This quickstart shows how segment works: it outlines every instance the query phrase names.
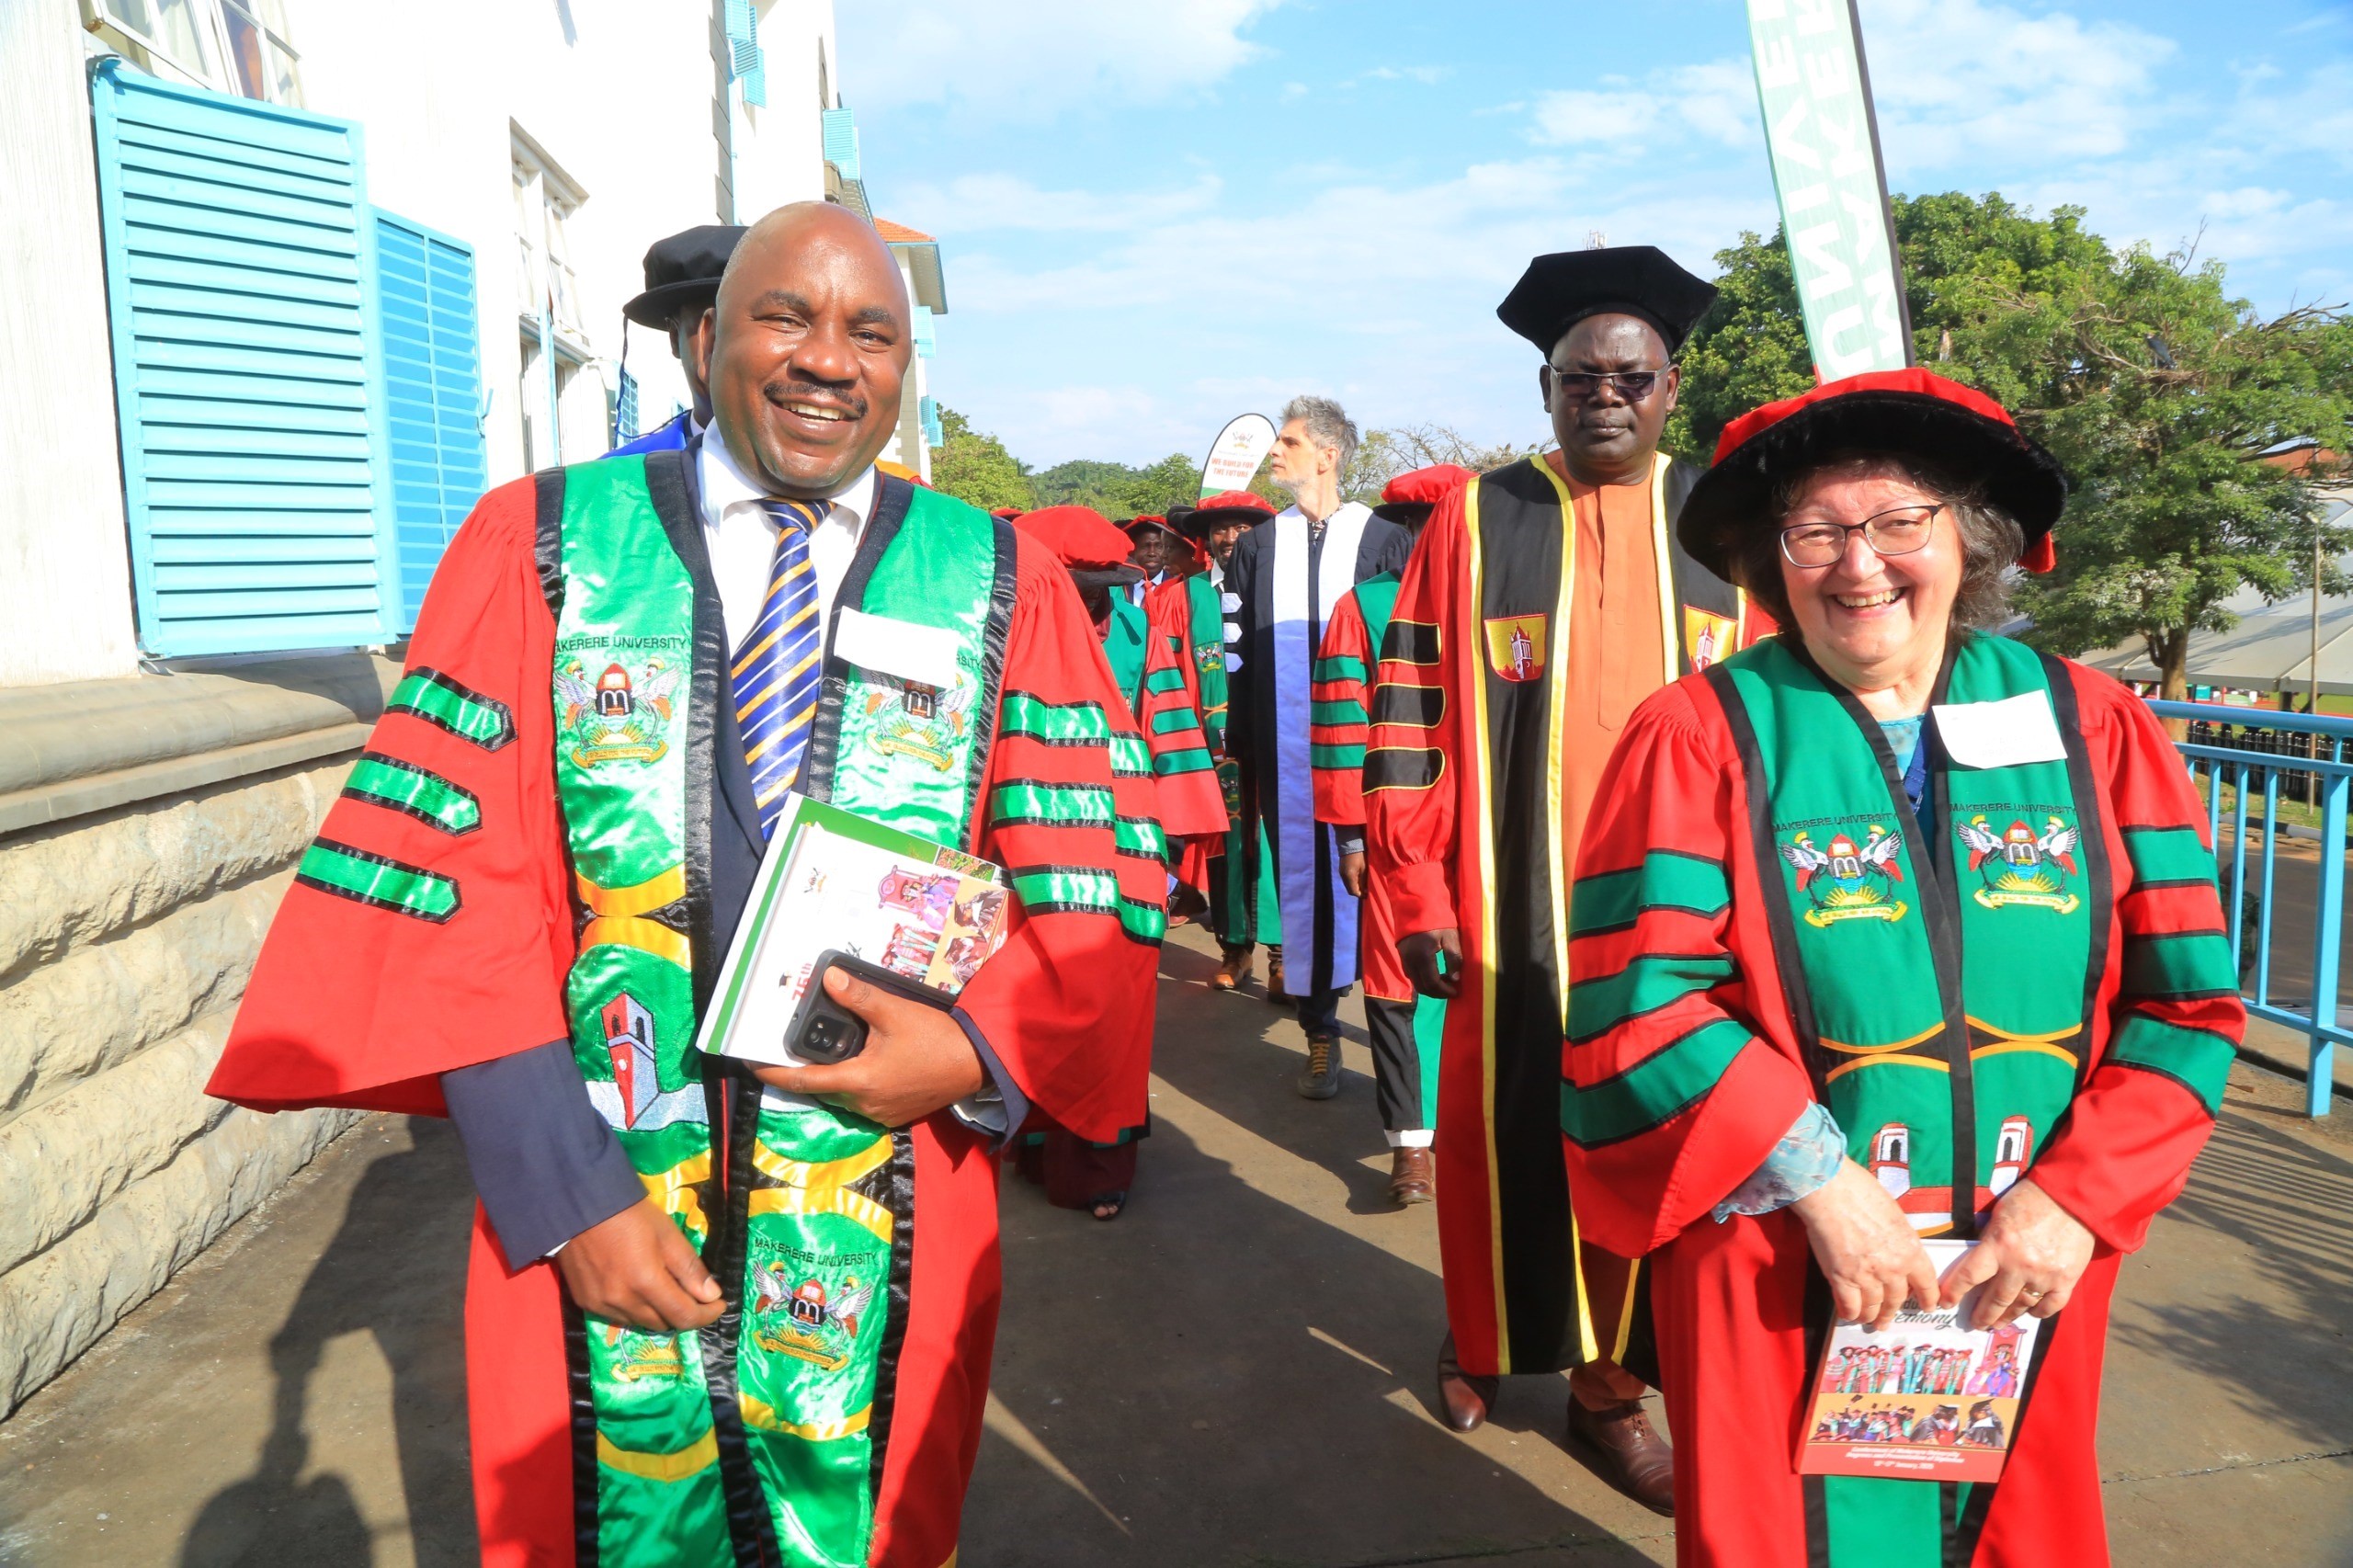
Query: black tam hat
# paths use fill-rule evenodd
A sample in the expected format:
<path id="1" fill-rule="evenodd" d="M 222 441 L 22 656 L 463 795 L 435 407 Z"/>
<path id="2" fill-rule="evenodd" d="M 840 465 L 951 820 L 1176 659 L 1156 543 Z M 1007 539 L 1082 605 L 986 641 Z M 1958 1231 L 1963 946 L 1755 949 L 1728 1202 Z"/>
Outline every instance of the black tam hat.
<path id="1" fill-rule="evenodd" d="M 654 242 L 643 257 L 644 291 L 623 305 L 623 314 L 632 323 L 667 332 L 678 314 L 690 309 L 699 312 L 713 304 L 725 266 L 747 228 L 734 225 L 702 225 Z"/>
<path id="2" fill-rule="evenodd" d="M 1535 257 L 1496 312 L 1503 324 L 1535 345 L 1548 358 L 1564 333 L 1578 321 L 1597 313 L 1624 313 L 1644 320 L 1659 332 L 1670 355 L 1678 351 L 1689 332 L 1715 298 L 1717 289 L 1688 272 L 1654 246 L 1632 245 L 1554 253 Z"/>

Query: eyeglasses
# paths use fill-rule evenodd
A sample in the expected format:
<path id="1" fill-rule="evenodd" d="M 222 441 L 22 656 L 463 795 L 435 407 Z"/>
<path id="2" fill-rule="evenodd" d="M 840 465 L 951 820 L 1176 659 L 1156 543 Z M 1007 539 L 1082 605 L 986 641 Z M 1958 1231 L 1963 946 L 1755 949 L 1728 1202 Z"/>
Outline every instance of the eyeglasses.
<path id="1" fill-rule="evenodd" d="M 1893 507 L 1851 525 L 1824 521 L 1808 522 L 1781 529 L 1779 537 L 1781 551 L 1791 564 L 1808 570 L 1834 565 L 1845 556 L 1848 537 L 1859 531 L 1876 554 L 1886 558 L 1918 551 L 1931 540 L 1934 519 L 1945 504 Z"/>
<path id="2" fill-rule="evenodd" d="M 1622 399 L 1630 403 L 1638 403 L 1649 397 L 1654 390 L 1663 370 L 1603 373 L 1564 371 L 1548 365 L 1554 388 L 1568 400 L 1580 403 L 1592 401 L 1605 384 L 1612 386 Z"/>

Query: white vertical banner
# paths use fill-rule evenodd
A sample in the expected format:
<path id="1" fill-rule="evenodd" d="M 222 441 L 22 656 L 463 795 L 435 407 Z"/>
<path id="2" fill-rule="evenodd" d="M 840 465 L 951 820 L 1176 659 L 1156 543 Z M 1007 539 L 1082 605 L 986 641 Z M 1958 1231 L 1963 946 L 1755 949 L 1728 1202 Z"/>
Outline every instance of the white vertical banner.
<path id="1" fill-rule="evenodd" d="M 1817 377 L 1823 382 L 1869 370 L 1904 368 L 1912 362 L 1911 338 L 1855 0 L 1747 0 L 1756 80 L 1779 208 Z"/>
<path id="2" fill-rule="evenodd" d="M 1277 431 L 1273 422 L 1263 415 L 1252 413 L 1236 416 L 1226 425 L 1214 440 L 1202 465 L 1199 490 L 1201 499 L 1229 491 L 1246 488 L 1275 442 Z"/>

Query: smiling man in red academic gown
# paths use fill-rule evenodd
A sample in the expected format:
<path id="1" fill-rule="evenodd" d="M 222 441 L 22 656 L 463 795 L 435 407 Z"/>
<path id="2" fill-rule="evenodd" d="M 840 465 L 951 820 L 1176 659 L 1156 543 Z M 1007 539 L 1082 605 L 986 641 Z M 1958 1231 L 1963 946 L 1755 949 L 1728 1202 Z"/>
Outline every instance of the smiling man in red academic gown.
<path id="1" fill-rule="evenodd" d="M 582 463 L 493 491 L 453 541 L 427 597 L 403 680 L 275 922 L 211 1092 L 259 1109 L 332 1105 L 454 1117 L 480 1191 L 467 1302 L 472 1460 L 485 1563 L 938 1568 L 955 1558 L 961 1503 L 978 1446 L 999 1291 L 995 1149 L 1033 1107 L 1074 1136 L 1104 1141 L 1144 1120 L 1144 1056 L 1165 873 L 1155 857 L 1151 769 L 1069 575 L 1050 551 L 972 508 L 875 470 L 898 415 L 915 324 L 899 269 L 872 227 L 841 207 L 811 202 L 771 212 L 738 246 L 699 338 L 717 418 L 694 449 Z M 694 1031 L 788 787 L 915 829 L 1005 866 L 1016 896 L 1008 940 L 945 1013 L 849 982 L 834 994 L 871 1026 L 865 1052 L 836 1065 L 749 1071 L 694 1051 Z M 653 836 L 672 865 L 629 885 L 601 869 L 629 840 Z M 794 1250 L 772 1240 L 790 1223 L 813 1238 Z"/>

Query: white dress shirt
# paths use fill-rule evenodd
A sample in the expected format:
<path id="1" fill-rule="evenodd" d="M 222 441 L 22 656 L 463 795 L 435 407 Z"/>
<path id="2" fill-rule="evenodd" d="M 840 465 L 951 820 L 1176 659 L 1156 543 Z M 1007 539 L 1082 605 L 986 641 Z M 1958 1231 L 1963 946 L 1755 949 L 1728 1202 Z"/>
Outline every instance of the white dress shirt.
<path id="1" fill-rule="evenodd" d="M 779 530 L 762 506 L 770 493 L 735 460 L 715 422 L 705 429 L 696 449 L 703 528 L 730 650 L 733 650 L 756 621 L 767 595 Z M 870 465 L 831 497 L 832 510 L 812 533 L 809 544 L 812 567 L 828 625 L 839 590 L 856 553 L 865 523 L 873 508 L 877 488 L 876 471 Z"/>
<path id="2" fill-rule="evenodd" d="M 755 624 L 767 597 L 779 530 L 763 506 L 770 493 L 736 461 L 715 422 L 705 429 L 695 451 L 705 540 L 731 653 Z M 832 508 L 813 532 L 809 543 L 812 568 L 828 628 L 878 493 L 877 471 L 870 465 L 831 497 Z M 980 1052 L 992 1082 L 978 1094 L 950 1108 L 964 1123 L 994 1137 L 1005 1137 L 1010 1124 L 1001 1065 L 993 1053 Z"/>

